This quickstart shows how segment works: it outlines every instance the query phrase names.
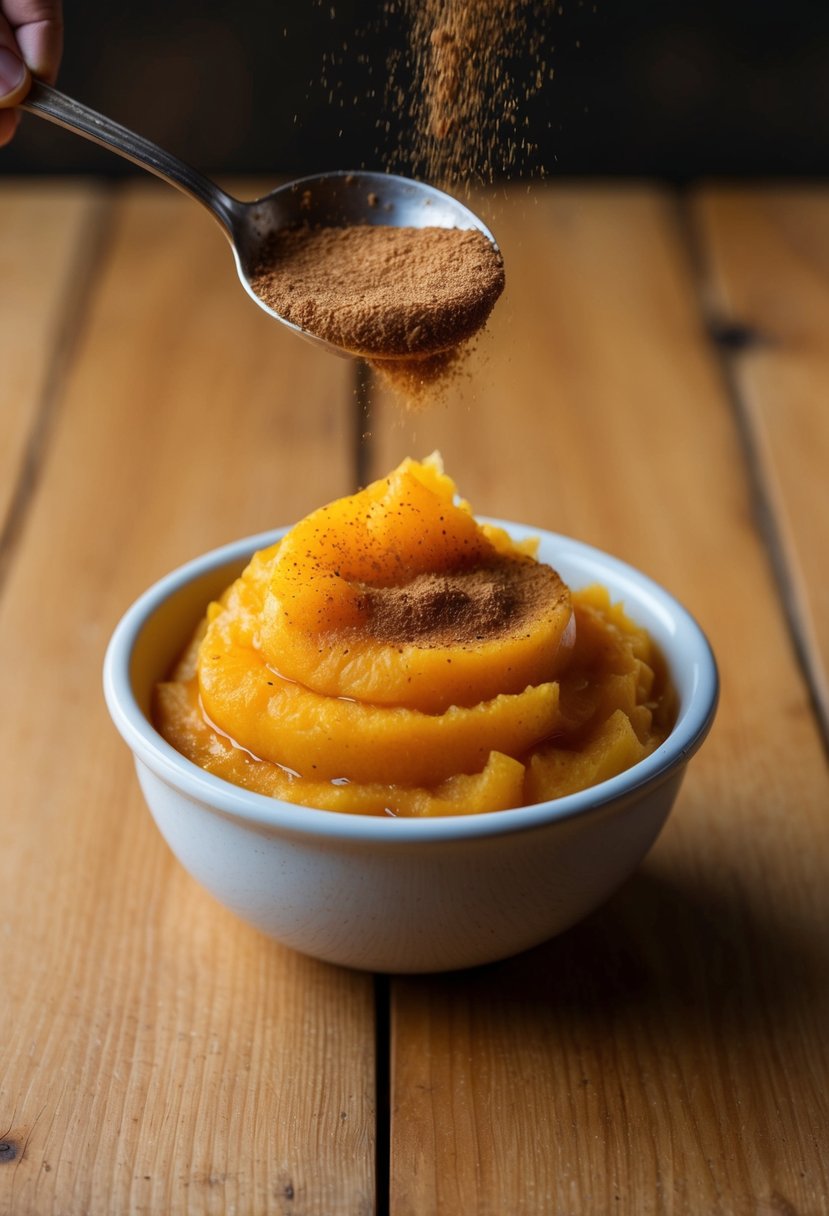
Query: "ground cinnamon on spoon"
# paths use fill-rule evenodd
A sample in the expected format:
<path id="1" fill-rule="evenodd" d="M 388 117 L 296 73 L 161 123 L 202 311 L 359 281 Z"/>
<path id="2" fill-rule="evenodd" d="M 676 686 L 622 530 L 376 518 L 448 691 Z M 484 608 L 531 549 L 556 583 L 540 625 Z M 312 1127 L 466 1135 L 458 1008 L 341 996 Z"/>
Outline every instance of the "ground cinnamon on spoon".
<path id="1" fill-rule="evenodd" d="M 254 292 L 280 316 L 319 337 L 392 371 L 399 360 L 404 377 L 410 362 L 415 374 L 439 371 L 453 361 L 445 357 L 482 329 L 504 287 L 503 260 L 496 246 L 478 229 L 393 227 L 361 225 L 338 227 L 298 227 L 281 230 L 271 237 L 262 260 L 250 279 Z"/>

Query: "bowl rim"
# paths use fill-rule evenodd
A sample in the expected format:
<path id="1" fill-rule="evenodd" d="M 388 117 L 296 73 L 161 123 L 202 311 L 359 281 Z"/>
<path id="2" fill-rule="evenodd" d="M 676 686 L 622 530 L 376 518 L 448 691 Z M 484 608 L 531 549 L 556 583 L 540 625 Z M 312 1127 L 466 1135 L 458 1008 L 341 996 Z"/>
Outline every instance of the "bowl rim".
<path id="1" fill-rule="evenodd" d="M 116 625 L 106 651 L 103 670 L 104 695 L 113 723 L 136 757 L 165 782 L 216 812 L 263 830 L 344 841 L 392 844 L 396 842 L 443 843 L 517 833 L 601 811 L 610 804 L 632 801 L 648 787 L 656 789 L 683 767 L 702 743 L 711 727 L 719 698 L 719 674 L 710 642 L 693 616 L 669 591 L 630 564 L 585 542 L 541 528 L 478 515 L 477 521 L 506 529 L 514 539 L 538 538 L 542 544 L 556 546 L 564 557 L 599 564 L 612 576 L 614 599 L 620 599 L 635 620 L 636 612 L 617 587 L 629 587 L 638 601 L 648 600 L 671 634 L 680 635 L 692 661 L 692 691 L 667 739 L 650 755 L 626 771 L 589 788 L 545 802 L 500 811 L 417 818 L 364 815 L 293 804 L 237 786 L 200 768 L 172 747 L 145 716 L 134 693 L 130 677 L 132 654 L 141 631 L 160 606 L 188 583 L 225 564 L 243 563 L 258 550 L 272 545 L 290 529 L 282 526 L 222 545 L 184 563 L 155 582 L 132 603 Z"/>

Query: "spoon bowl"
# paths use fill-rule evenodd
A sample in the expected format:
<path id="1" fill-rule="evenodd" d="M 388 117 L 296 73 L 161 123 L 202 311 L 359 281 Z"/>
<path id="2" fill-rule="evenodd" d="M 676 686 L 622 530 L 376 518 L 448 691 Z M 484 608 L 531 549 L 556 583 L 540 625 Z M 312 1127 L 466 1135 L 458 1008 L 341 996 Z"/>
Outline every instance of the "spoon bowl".
<path id="1" fill-rule="evenodd" d="M 254 290 L 250 282 L 271 236 L 279 230 L 307 224 L 313 227 L 341 227 L 359 225 L 420 228 L 427 227 L 478 229 L 495 245 L 494 237 L 475 214 L 456 199 L 432 186 L 399 176 L 371 171 L 336 171 L 306 177 L 287 183 L 260 199 L 247 203 L 232 199 L 235 210 L 235 226 L 231 244 L 240 281 L 253 300 L 270 315 L 304 337 L 340 354 L 349 355 L 355 353 L 341 348 L 292 322 L 270 307 Z"/>
<path id="2" fill-rule="evenodd" d="M 220 225 L 230 243 L 241 284 L 259 307 L 301 336 L 341 356 L 354 354 L 288 320 L 269 306 L 253 289 L 251 280 L 273 233 L 295 226 L 336 227 L 359 225 L 420 228 L 427 227 L 478 229 L 495 246 L 495 239 L 481 220 L 458 200 L 430 185 L 404 177 L 369 171 L 335 171 L 290 181 L 257 200 L 246 202 L 232 197 L 210 179 L 150 141 L 36 79 L 19 107 L 111 150 L 161 178 L 204 206 Z"/>

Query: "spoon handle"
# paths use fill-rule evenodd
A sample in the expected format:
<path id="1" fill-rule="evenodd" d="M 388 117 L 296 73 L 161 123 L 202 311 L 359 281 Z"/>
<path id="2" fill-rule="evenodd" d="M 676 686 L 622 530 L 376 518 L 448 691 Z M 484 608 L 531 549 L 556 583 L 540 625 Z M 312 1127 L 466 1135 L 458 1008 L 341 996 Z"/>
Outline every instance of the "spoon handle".
<path id="1" fill-rule="evenodd" d="M 28 94 L 18 106 L 107 148 L 156 175 L 205 206 L 219 222 L 232 241 L 241 205 L 204 175 L 150 141 L 38 80 L 34 80 Z"/>

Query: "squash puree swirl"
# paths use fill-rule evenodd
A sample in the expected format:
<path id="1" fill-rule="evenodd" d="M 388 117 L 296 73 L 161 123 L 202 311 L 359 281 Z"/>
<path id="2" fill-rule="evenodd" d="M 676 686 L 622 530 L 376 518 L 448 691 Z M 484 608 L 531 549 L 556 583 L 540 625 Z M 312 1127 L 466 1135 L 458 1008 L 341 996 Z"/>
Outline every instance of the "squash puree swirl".
<path id="1" fill-rule="evenodd" d="M 406 460 L 386 478 L 312 513 L 272 547 L 259 553 L 208 613 L 170 680 L 157 688 L 156 721 L 164 736 L 195 763 L 241 786 L 308 806 L 370 814 L 441 815 L 506 809 L 586 787 L 636 763 L 663 740 L 671 724 L 671 697 L 661 659 L 649 639 L 599 587 L 572 594 L 553 569 L 535 559 L 533 542 L 517 543 L 501 529 L 477 522 L 435 455 L 422 462 Z"/>

